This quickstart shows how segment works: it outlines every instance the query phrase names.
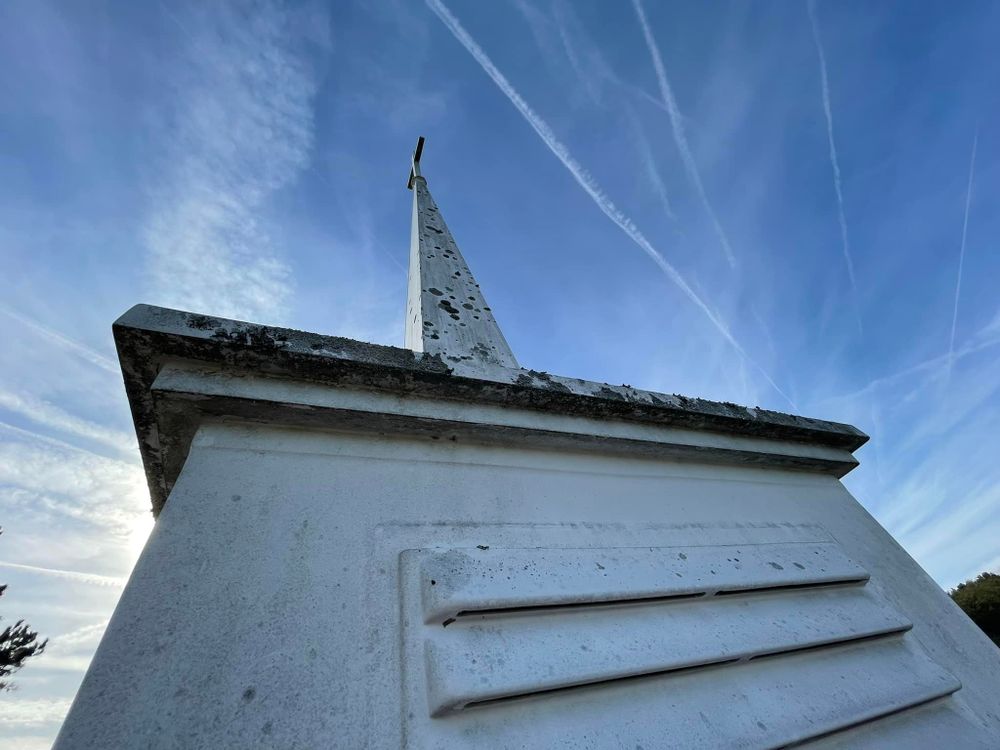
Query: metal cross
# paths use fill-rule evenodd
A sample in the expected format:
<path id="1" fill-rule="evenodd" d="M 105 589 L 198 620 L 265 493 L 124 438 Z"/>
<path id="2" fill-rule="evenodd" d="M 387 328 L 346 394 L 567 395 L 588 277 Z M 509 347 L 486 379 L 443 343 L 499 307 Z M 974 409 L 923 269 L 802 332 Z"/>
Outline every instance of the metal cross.
<path id="1" fill-rule="evenodd" d="M 407 185 L 408 189 L 412 190 L 414 179 L 421 176 L 420 171 L 419 164 L 425 139 L 422 135 L 418 139 L 412 158 L 411 165 L 411 169 Z"/>

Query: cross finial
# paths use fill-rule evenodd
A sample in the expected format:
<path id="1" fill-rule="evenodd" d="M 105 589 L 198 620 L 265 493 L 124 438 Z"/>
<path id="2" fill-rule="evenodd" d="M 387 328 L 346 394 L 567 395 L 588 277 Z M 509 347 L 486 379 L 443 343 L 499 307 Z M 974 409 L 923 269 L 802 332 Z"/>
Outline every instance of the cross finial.
<path id="1" fill-rule="evenodd" d="M 421 176 L 420 171 L 419 164 L 425 139 L 423 136 L 419 136 L 416 146 L 412 156 L 411 168 L 407 185 L 408 189 L 412 190 L 415 177 Z"/>

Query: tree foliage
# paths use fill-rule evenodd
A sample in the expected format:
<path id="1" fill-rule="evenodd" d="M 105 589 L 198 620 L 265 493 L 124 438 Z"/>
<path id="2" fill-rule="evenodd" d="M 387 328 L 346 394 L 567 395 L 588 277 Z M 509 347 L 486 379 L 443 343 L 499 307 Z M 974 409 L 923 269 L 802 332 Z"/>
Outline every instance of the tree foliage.
<path id="1" fill-rule="evenodd" d="M 949 593 L 952 598 L 963 610 L 996 644 L 1000 646 L 1000 574 L 984 572 L 974 579 L 961 583 Z"/>
<path id="2" fill-rule="evenodd" d="M 22 620 L 18 620 L 14 625 L 8 626 L 0 632 L 0 692 L 11 689 L 10 675 L 22 667 L 25 661 L 34 656 L 40 655 L 46 647 L 48 640 L 38 641 L 38 633 L 34 631 Z M 7 585 L 0 585 L 0 598 L 6 590 Z"/>

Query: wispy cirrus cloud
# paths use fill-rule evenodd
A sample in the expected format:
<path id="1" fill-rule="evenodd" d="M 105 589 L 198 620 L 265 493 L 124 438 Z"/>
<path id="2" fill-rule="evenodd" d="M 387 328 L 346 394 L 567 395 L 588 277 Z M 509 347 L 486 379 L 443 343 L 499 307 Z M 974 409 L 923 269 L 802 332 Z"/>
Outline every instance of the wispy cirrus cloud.
<path id="1" fill-rule="evenodd" d="M 995 555 L 996 526 L 990 520 L 1000 498 L 1000 487 L 993 472 L 983 469 L 991 460 L 996 417 L 989 406 L 996 389 L 982 382 L 976 371 L 969 371 L 961 381 L 969 395 L 954 414 L 950 413 L 957 404 L 950 402 L 946 416 L 944 406 L 932 406 L 925 417 L 905 423 L 906 439 L 894 440 L 888 450 L 889 480 L 884 483 L 877 499 L 876 514 L 911 554 L 935 572 L 942 585 L 953 585 L 989 567 Z M 956 554 L 956 544 L 967 545 L 967 553 Z M 926 458 L 914 464 L 913 456 L 922 456 Z M 950 418 L 952 423 L 941 423 Z"/>
<path id="2" fill-rule="evenodd" d="M 46 326 L 34 319 L 17 311 L 0 306 L 0 312 L 28 328 L 34 333 L 40 335 L 44 340 L 69 353 L 109 373 L 120 374 L 120 368 L 116 362 L 85 345 Z"/>
<path id="3" fill-rule="evenodd" d="M 672 91 L 660 53 L 640 0 L 633 0 L 633 6 L 652 60 L 663 104 L 669 116 L 674 140 L 688 176 L 710 221 L 730 267 L 736 267 L 736 258 L 726 233 L 709 199 L 697 164 L 687 139 L 684 122 Z"/>
<path id="4" fill-rule="evenodd" d="M 78 417 L 50 402 L 23 391 L 19 392 L 0 386 L 0 408 L 18 414 L 43 427 L 108 446 L 123 454 L 134 454 L 136 443 L 131 435 Z"/>
<path id="5" fill-rule="evenodd" d="M 0 702 L 0 728 L 6 728 L 11 730 L 43 726 L 48 723 L 61 721 L 68 710 L 71 700 L 67 699 L 43 699 L 8 701 Z M 40 740 L 36 747 L 51 747 L 51 738 L 46 744 Z"/>
<path id="6" fill-rule="evenodd" d="M 7 508 L 17 507 L 36 517 L 49 517 L 78 520 L 99 527 L 125 541 L 129 539 L 148 514 L 147 494 L 143 472 L 138 462 L 108 458 L 65 442 L 0 422 L 0 499 Z"/>
<path id="7" fill-rule="evenodd" d="M 445 5 L 439 0 L 426 0 L 427 4 L 461 45 L 465 48 L 515 107 L 600 210 L 638 246 L 704 315 L 735 351 L 763 376 L 772 388 L 795 408 L 794 402 L 782 390 L 767 371 L 752 358 L 732 333 L 726 321 L 702 299 L 682 275 L 649 241 L 633 221 L 619 209 L 590 174 L 572 155 L 566 146 L 557 139 L 550 127 L 525 101 Z"/>
<path id="8" fill-rule="evenodd" d="M 156 303 L 239 318 L 276 320 L 284 317 L 294 287 L 290 267 L 273 244 L 260 218 L 272 196 L 295 180 L 309 162 L 314 136 L 313 100 L 319 85 L 319 74 L 304 51 L 311 41 L 323 45 L 323 19 L 307 28 L 297 22 L 293 12 L 269 1 L 243 7 L 199 6 L 183 17 L 166 12 L 185 34 L 186 56 L 170 70 L 169 86 L 177 94 L 165 113 L 163 168 L 150 195 L 150 211 L 143 228 L 152 290 Z"/>
<path id="9" fill-rule="evenodd" d="M 44 667 L 47 672 L 57 672 L 80 673 L 86 670 L 93 654 L 109 622 L 107 617 L 61 634 L 50 640 L 45 652 Z M 121 580 L 114 587 L 119 588 L 124 586 L 125 581 Z"/>

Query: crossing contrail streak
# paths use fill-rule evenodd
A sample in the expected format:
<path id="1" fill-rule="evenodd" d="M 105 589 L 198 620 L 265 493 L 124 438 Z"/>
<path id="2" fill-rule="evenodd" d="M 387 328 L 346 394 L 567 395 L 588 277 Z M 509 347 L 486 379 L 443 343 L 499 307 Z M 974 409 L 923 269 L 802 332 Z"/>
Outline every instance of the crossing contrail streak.
<path id="1" fill-rule="evenodd" d="M 967 231 L 973 184 L 978 138 L 978 126 L 977 126 L 972 147 L 963 222 L 956 286 L 948 354 L 948 371 L 950 376 L 951 364 L 954 358 L 954 347 L 962 279 L 967 235 Z"/>
<path id="2" fill-rule="evenodd" d="M 70 580 L 101 586 L 120 588 L 124 586 L 125 580 L 120 578 L 70 570 L 57 569 L 45 567 L 4 561 L 0 561 L 0 568 L 3 568 Z"/>
<path id="3" fill-rule="evenodd" d="M 696 163 L 685 134 L 683 119 L 673 95 L 661 56 L 643 9 L 640 0 L 632 0 L 653 63 L 662 99 L 670 120 L 674 140 L 688 176 L 695 188 L 703 207 L 711 222 L 730 267 L 735 267 L 736 261 L 732 248 L 709 200 Z"/>
<path id="4" fill-rule="evenodd" d="M 630 218 L 623 213 L 604 193 L 598 183 L 574 158 L 565 145 L 558 140 L 549 126 L 524 100 L 460 23 L 440 0 L 426 0 L 428 6 L 441 20 L 455 38 L 471 55 L 509 100 L 604 214 L 620 228 L 703 313 L 731 346 L 759 372 L 774 389 L 795 408 L 795 404 L 779 387 L 767 371 L 753 360 L 731 333 L 727 324 L 697 294 L 678 271 L 656 250 Z"/>
<path id="5" fill-rule="evenodd" d="M 838 218 L 842 243 L 842 251 L 855 302 L 857 313 L 857 285 L 853 261 L 850 251 L 842 185 L 841 171 L 835 143 L 825 51 L 821 39 L 815 9 L 815 0 L 809 0 L 807 6 L 812 32 L 818 55 L 820 66 L 822 100 L 826 121 L 830 160 L 833 172 L 835 193 L 837 198 Z M 858 321 L 860 327 L 860 313 L 858 312 Z"/>
<path id="6" fill-rule="evenodd" d="M 949 363 L 977 353 L 1000 345 L 1000 336 L 986 338 L 968 343 L 960 348 L 950 356 L 946 354 L 942 354 L 903 369 L 889 375 L 876 378 L 859 390 L 849 393 L 827 397 L 820 403 L 859 398 L 871 394 L 879 389 L 893 384 L 904 378 L 920 373 L 930 372 L 932 377 L 936 377 L 935 372 L 948 367 Z"/>
<path id="7" fill-rule="evenodd" d="M 629 106 L 626 110 L 633 132 L 635 143 L 640 151 L 640 155 L 647 177 L 655 190 L 666 215 L 675 225 L 679 222 L 674 212 L 666 190 L 665 185 L 657 167 L 656 160 L 649 142 L 644 133 L 641 125 L 633 110 Z"/>
<path id="8" fill-rule="evenodd" d="M 0 306 L 0 312 L 12 318 L 23 325 L 31 329 L 58 347 L 75 354 L 90 363 L 102 369 L 114 374 L 120 373 L 120 368 L 115 362 L 90 348 L 67 337 L 16 311 Z"/>

